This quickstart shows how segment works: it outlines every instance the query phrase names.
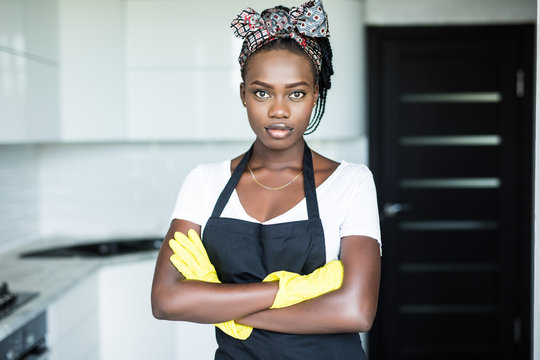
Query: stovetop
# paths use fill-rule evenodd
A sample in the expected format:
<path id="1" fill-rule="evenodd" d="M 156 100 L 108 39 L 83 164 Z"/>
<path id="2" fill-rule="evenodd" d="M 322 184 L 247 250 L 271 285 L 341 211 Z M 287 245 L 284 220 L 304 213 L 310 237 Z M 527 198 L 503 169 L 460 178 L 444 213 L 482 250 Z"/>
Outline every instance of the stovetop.
<path id="1" fill-rule="evenodd" d="M 7 316 L 16 309 L 29 301 L 34 298 L 38 296 L 38 293 L 28 292 L 22 292 L 14 293 L 10 291 L 7 283 L 4 281 L 0 287 L 0 321 Z"/>

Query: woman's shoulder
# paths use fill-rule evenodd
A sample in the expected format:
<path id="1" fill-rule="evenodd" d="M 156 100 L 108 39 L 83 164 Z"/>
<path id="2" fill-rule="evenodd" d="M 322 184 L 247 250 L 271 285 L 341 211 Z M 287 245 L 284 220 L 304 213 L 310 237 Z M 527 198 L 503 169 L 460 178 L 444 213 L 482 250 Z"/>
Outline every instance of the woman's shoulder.
<path id="1" fill-rule="evenodd" d="M 338 162 L 328 158 L 320 154 L 314 152 L 313 155 L 314 169 L 317 185 L 324 183 L 338 183 L 343 184 L 343 182 L 350 183 L 354 183 L 358 184 L 359 180 L 365 178 L 369 179 L 373 176 L 369 168 L 365 164 L 349 162 L 345 160 Z"/>
<path id="2" fill-rule="evenodd" d="M 339 167 L 341 171 L 345 172 L 349 174 L 355 174 L 359 176 L 372 176 L 372 172 L 371 171 L 367 165 L 361 163 L 357 163 L 349 162 L 345 160 L 342 160 Z"/>
<path id="3" fill-rule="evenodd" d="M 361 187 L 366 184 L 369 184 L 373 182 L 373 176 L 369 168 L 365 164 L 348 162 L 349 161 L 342 160 L 337 168 L 327 181 L 330 185 L 337 186 L 341 188 L 352 188 Z"/>

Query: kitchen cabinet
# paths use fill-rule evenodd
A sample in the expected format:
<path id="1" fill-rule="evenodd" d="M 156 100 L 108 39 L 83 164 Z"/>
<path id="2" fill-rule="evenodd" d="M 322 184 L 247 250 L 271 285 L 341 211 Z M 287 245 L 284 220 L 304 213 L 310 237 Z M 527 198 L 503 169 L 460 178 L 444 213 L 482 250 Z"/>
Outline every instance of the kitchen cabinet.
<path id="1" fill-rule="evenodd" d="M 150 293 L 155 261 L 155 259 L 148 260 L 125 264 L 110 265 L 101 269 L 99 275 L 99 348 L 101 360 L 136 359 L 155 359 L 170 360 L 174 359 L 175 344 L 174 339 L 174 322 L 156 320 L 151 313 Z"/>
<path id="2" fill-rule="evenodd" d="M 155 262 L 155 258 L 143 261 L 126 264 L 111 265 L 101 269 L 99 275 L 99 344 L 101 360 L 135 359 L 190 360 L 205 360 L 213 358 L 217 346 L 214 326 L 207 324 L 199 324 L 158 320 L 153 317 L 151 313 L 150 292 Z"/>
<path id="3" fill-rule="evenodd" d="M 212 1 L 210 13 L 208 1 L 144 1 L 126 1 L 125 20 L 127 112 L 128 138 L 132 140 L 150 140 L 251 139 L 252 135 L 239 95 L 240 74 L 237 58 L 242 42 L 235 38 L 229 30 L 231 20 L 244 5 L 237 1 Z M 203 16 L 190 16 L 185 14 L 206 14 Z"/>
<path id="4" fill-rule="evenodd" d="M 126 111 L 128 140 L 246 140 L 254 138 L 239 96 L 240 73 L 237 59 L 242 42 L 233 36 L 230 30 L 230 21 L 246 6 L 245 1 L 235 0 L 223 1 L 198 1 L 183 1 L 125 0 L 126 85 Z M 366 131 L 361 126 L 364 115 L 364 76 L 363 29 L 365 25 L 361 20 L 364 9 L 361 1 L 336 0 L 324 3 L 329 16 L 335 73 L 329 93 L 325 116 L 315 137 L 334 138 L 340 139 L 360 136 Z M 264 1 L 253 5 L 258 12 L 276 3 Z M 296 5 L 300 3 L 290 2 L 284 5 Z"/>
<path id="5" fill-rule="evenodd" d="M 124 80 L 122 1 L 100 0 L 29 0 L 19 1 L 9 0 L 0 2 L 0 143 L 19 143 L 73 141 L 95 141 L 123 139 L 125 135 L 124 112 Z"/>
<path id="6" fill-rule="evenodd" d="M 28 0 L 24 1 L 0 1 L 0 143 L 25 143 L 39 141 L 49 141 L 57 139 L 60 133 L 59 124 L 58 71 L 55 18 L 56 14 L 53 10 L 55 1 L 51 0 L 35 1 Z"/>
<path id="7" fill-rule="evenodd" d="M 92 141 L 123 140 L 125 136 L 124 97 L 123 2 L 119 0 L 57 0 L 58 12 L 58 29 L 60 92 L 61 141 Z"/>
<path id="8" fill-rule="evenodd" d="M 178 141 L 245 141 L 253 138 L 239 95 L 240 74 L 237 58 L 242 44 L 229 30 L 231 21 L 245 5 L 242 1 L 207 1 L 145 0 L 0 0 L 0 143 L 23 142 Z M 335 20 L 332 25 L 335 74 L 321 131 L 313 135 L 339 139 L 359 136 L 366 131 L 362 128 L 364 87 L 363 70 L 363 24 L 357 17 L 364 11 L 361 2 L 337 0 L 325 4 L 328 12 Z M 351 36 L 361 39 L 353 44 L 348 40 Z"/>
<path id="9" fill-rule="evenodd" d="M 97 292 L 99 288 L 98 283 L 99 278 L 97 272 L 83 279 L 71 289 L 48 307 L 47 312 L 48 327 L 47 332 L 47 344 L 49 349 L 49 360 L 99 360 L 99 317 Z"/>
<path id="10" fill-rule="evenodd" d="M 78 282 L 75 286 L 49 306 L 47 310 L 49 360 L 103 360 L 134 359 L 197 359 L 197 356 L 176 356 L 178 345 L 175 341 L 180 333 L 185 343 L 191 336 L 175 329 L 179 323 L 158 320 L 152 317 L 150 301 L 150 292 L 155 260 L 155 258 L 130 262 L 112 263 L 102 267 Z M 198 326 L 209 334 L 213 334 L 212 326 Z M 183 355 L 187 350 L 181 348 Z"/>

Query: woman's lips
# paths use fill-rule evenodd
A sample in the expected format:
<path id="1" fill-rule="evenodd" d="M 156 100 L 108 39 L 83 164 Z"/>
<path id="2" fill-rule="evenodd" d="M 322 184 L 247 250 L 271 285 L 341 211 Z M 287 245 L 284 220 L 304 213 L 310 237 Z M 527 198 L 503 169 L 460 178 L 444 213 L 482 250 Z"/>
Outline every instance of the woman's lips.
<path id="1" fill-rule="evenodd" d="M 282 139 L 288 136 L 293 130 L 294 129 L 283 124 L 272 124 L 274 125 L 266 126 L 265 128 L 267 132 L 272 138 L 281 139 Z"/>

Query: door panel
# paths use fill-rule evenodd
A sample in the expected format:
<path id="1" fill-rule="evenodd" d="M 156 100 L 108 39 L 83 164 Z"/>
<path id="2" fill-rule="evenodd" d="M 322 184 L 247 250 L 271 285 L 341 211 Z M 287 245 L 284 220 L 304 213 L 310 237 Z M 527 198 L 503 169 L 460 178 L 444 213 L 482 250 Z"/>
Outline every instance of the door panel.
<path id="1" fill-rule="evenodd" d="M 420 313 L 438 309 L 442 312 L 445 308 L 449 311 L 460 309 L 464 309 L 468 306 L 472 309 L 486 306 L 490 309 L 494 309 L 495 305 L 491 303 L 498 293 L 498 269 L 494 267 L 489 267 L 479 263 L 476 268 L 470 265 L 460 271 L 457 266 L 440 270 L 436 277 L 432 276 L 436 269 L 431 268 L 421 269 L 404 269 L 402 276 L 399 289 L 402 294 L 402 305 L 399 310 L 408 309 L 412 312 L 416 308 Z M 462 292 L 462 288 L 471 288 L 470 292 Z M 481 271 L 482 267 L 486 271 Z"/>
<path id="2" fill-rule="evenodd" d="M 411 210 L 403 213 L 400 217 L 403 221 L 420 219 L 425 220 L 497 220 L 498 216 L 498 203 L 499 199 L 497 189 L 446 189 L 426 188 L 424 189 L 402 189 L 401 192 L 403 203 L 409 205 Z M 461 207 L 466 202 L 469 206 L 461 208 L 461 211 L 457 212 L 454 210 Z M 437 201 L 433 201 L 434 197 Z"/>
<path id="3" fill-rule="evenodd" d="M 531 260 L 529 255 L 531 246 L 532 73 L 534 28 L 530 26 L 500 26 L 496 27 L 393 28 L 368 28 L 370 92 L 370 165 L 375 177 L 381 209 L 383 248 L 381 289 L 378 313 L 369 338 L 370 360 L 421 359 L 530 359 L 530 288 Z"/>
<path id="4" fill-rule="evenodd" d="M 499 149 L 495 146 L 401 146 L 399 149 L 400 161 L 398 165 L 398 172 L 402 178 L 470 178 L 497 177 L 499 174 Z"/>
<path id="5" fill-rule="evenodd" d="M 407 231 L 402 233 L 398 245 L 398 250 L 404 263 L 427 263 L 438 262 L 461 263 L 470 263 L 475 261 L 482 263 L 496 261 L 499 255 L 498 234 L 498 229 L 477 230 L 413 231 Z M 468 251 L 463 251 L 463 249 L 468 249 Z"/>
<path id="6" fill-rule="evenodd" d="M 400 108 L 400 125 L 403 136 L 426 135 L 472 135 L 495 134 L 499 132 L 499 126 L 498 119 L 500 111 L 500 107 L 498 103 L 403 103 Z"/>
<path id="7" fill-rule="evenodd" d="M 422 57 L 411 56 L 400 63 L 399 70 L 403 80 L 400 84 L 401 93 L 446 92 L 451 93 L 488 92 L 498 88 L 498 75 L 500 71 L 500 66 L 491 60 L 497 53 L 499 46 L 495 43 L 484 43 L 481 49 L 477 49 L 473 44 L 454 42 L 455 51 L 451 52 L 441 44 L 430 44 L 430 53 L 425 55 L 425 50 L 417 44 L 412 43 L 400 45 L 417 54 L 422 54 Z M 462 60 L 466 58 L 466 63 Z"/>

